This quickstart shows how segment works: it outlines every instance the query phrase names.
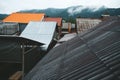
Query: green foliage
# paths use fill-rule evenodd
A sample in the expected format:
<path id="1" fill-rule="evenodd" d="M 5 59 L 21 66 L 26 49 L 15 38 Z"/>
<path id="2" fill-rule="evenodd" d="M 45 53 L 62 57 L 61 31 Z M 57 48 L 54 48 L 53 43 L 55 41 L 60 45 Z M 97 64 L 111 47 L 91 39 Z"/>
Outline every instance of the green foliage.
<path id="1" fill-rule="evenodd" d="M 69 19 L 66 19 L 67 22 L 76 23 L 76 19 L 71 17 L 67 18 Z"/>
<path id="2" fill-rule="evenodd" d="M 109 15 L 111 14 L 107 11 L 109 10 L 106 10 L 102 13 L 105 15 Z"/>
<path id="3" fill-rule="evenodd" d="M 2 20 L 8 16 L 7 14 L 0 14 L 0 20 Z"/>

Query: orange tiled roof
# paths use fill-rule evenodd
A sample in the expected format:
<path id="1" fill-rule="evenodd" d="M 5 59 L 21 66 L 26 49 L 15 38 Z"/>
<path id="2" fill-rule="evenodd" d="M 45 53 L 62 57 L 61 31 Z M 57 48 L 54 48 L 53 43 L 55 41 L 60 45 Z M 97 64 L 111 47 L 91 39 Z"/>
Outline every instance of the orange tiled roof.
<path id="1" fill-rule="evenodd" d="M 12 14 L 8 16 L 8 17 L 3 20 L 3 22 L 12 22 L 25 23 L 29 23 L 29 21 L 41 21 L 44 17 L 45 14 L 43 13 L 12 13 Z"/>
<path id="2" fill-rule="evenodd" d="M 58 26 L 62 26 L 62 18 L 44 18 L 44 21 L 56 21 Z"/>

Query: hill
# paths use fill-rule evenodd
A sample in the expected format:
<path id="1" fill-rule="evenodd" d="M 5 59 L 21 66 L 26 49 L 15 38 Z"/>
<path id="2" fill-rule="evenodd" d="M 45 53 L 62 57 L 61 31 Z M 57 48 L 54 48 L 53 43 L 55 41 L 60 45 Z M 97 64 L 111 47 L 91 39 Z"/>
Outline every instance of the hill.
<path id="1" fill-rule="evenodd" d="M 61 8 L 52 8 L 42 9 L 38 9 L 24 10 L 19 11 L 19 12 L 23 12 L 38 13 L 45 13 L 47 16 L 52 17 L 62 17 L 62 18 L 67 20 L 74 19 L 77 17 L 88 18 L 100 18 L 102 14 L 110 14 L 111 16 L 115 16 L 120 15 L 120 8 L 107 8 L 104 6 L 98 7 L 100 8 L 95 7 L 91 7 L 77 6 L 70 6 L 72 7 L 65 8 L 59 9 Z M 6 17 L 7 16 L 9 15 L 6 14 L 0 14 L 0 19 L 2 19 Z"/>
<path id="2" fill-rule="evenodd" d="M 0 14 L 0 20 L 2 20 L 9 15 L 7 14 Z"/>
<path id="3" fill-rule="evenodd" d="M 23 10 L 19 12 L 25 12 L 40 13 L 44 13 L 48 16 L 53 17 L 61 17 L 65 19 L 74 18 L 78 17 L 91 18 L 100 18 L 102 14 L 110 14 L 112 16 L 120 15 L 120 8 L 107 8 L 103 6 L 102 6 L 98 8 L 94 7 L 90 7 L 78 6 L 74 6 L 70 7 L 61 9 L 55 8 L 42 9 L 38 10 L 40 9 L 27 10 Z"/>

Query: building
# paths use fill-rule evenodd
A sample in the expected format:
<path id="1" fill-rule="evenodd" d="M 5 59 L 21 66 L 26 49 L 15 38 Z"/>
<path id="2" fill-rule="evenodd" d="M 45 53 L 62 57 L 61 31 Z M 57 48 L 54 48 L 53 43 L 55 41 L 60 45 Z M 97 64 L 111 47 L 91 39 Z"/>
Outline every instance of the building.
<path id="1" fill-rule="evenodd" d="M 72 23 L 71 28 L 71 32 L 75 32 L 76 34 L 76 24 Z"/>
<path id="2" fill-rule="evenodd" d="M 63 23 L 62 30 L 62 34 L 70 33 L 71 31 L 71 25 L 73 25 L 69 22 L 67 23 Z"/>
<path id="3" fill-rule="evenodd" d="M 101 23 L 95 27 L 91 29 L 82 35 L 79 33 L 77 36 L 70 40 L 57 47 L 53 48 L 30 72 L 25 76 L 24 80 L 120 80 L 120 38 L 120 18 L 112 20 L 110 20 L 106 21 Z"/>
<path id="4" fill-rule="evenodd" d="M 14 35 L 18 33 L 19 31 L 19 24 L 17 23 L 4 22 L 1 22 L 0 25 L 0 35 Z"/>
<path id="5" fill-rule="evenodd" d="M 108 17 L 109 19 L 110 15 L 103 15 L 105 14 L 101 15 L 101 17 L 103 21 L 108 20 Z"/>
<path id="6" fill-rule="evenodd" d="M 4 19 L 3 18 L 3 22 L 12 22 L 19 23 L 19 27 L 20 33 L 23 31 L 27 24 L 31 21 L 42 21 L 44 18 L 45 14 L 43 13 L 13 13 L 11 14 L 7 17 Z"/>
<path id="7" fill-rule="evenodd" d="M 61 31 L 62 23 L 62 18 L 58 17 L 59 18 L 53 18 L 47 17 L 43 19 L 45 20 L 43 21 L 53 21 L 57 22 L 57 26 L 58 38 L 59 39 L 61 35 Z"/>
<path id="8" fill-rule="evenodd" d="M 82 18 L 78 18 L 76 19 L 77 31 L 79 33 L 83 33 L 81 32 L 87 31 L 87 30 L 92 28 L 99 24 L 101 21 L 100 19 L 96 19 Z"/>
<path id="9" fill-rule="evenodd" d="M 67 22 L 65 23 L 64 21 L 62 28 L 62 33 L 63 35 L 67 33 L 77 32 L 76 31 L 76 29 L 75 24 L 69 23 L 71 22 Z"/>
<path id="10" fill-rule="evenodd" d="M 104 15 L 101 15 L 101 19 L 102 21 L 106 21 L 112 19 L 110 20 L 120 17 L 119 15 L 117 16 Z"/>
<path id="11" fill-rule="evenodd" d="M 53 42 L 56 28 L 56 22 L 48 22 L 34 21 L 30 21 L 23 31 L 18 35 L 0 35 L 0 75 L 4 75 L 2 76 L 0 76 L 0 79 L 5 80 L 9 79 L 8 78 L 8 76 L 10 76 L 14 73 L 21 71 L 21 74 L 23 78 L 33 67 L 42 57 L 42 56 L 46 54 L 48 50 L 51 46 L 52 42 Z M 1 66 L 5 66 L 2 64 L 11 64 L 12 66 L 12 67 L 8 67 L 6 71 L 4 67 L 1 70 Z M 11 68 L 13 69 L 8 70 L 10 68 Z M 13 67 L 13 64 L 15 66 Z M 17 70 L 16 68 L 17 67 Z"/>

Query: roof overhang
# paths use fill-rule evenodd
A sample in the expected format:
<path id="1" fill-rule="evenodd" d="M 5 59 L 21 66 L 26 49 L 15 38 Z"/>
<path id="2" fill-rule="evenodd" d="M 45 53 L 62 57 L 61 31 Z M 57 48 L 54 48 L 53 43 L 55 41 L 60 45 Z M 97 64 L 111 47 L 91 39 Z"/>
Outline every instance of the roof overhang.
<path id="1" fill-rule="evenodd" d="M 39 46 L 44 45 L 44 44 L 33 40 L 21 37 L 17 36 L 7 35 L 0 35 L 0 40 L 7 40 L 8 42 L 8 40 L 16 42 L 22 44 L 22 43 L 32 45 L 38 45 Z"/>

